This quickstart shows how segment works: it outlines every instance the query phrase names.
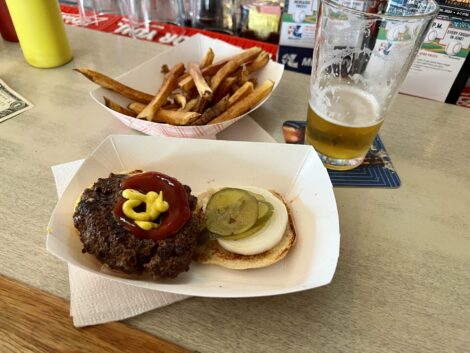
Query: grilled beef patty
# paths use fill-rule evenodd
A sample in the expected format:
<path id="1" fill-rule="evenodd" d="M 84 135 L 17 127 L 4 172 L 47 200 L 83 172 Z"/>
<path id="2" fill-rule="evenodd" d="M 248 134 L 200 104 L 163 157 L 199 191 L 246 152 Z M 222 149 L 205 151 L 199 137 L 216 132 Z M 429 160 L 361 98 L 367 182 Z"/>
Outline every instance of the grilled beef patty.
<path id="1" fill-rule="evenodd" d="M 92 187 L 84 191 L 73 215 L 74 226 L 79 232 L 83 247 L 82 252 L 94 255 L 101 263 L 106 264 L 113 269 L 122 271 L 129 274 L 140 274 L 148 270 L 155 279 L 175 278 L 180 272 L 188 271 L 201 226 L 201 215 L 195 213 L 197 198 L 190 194 L 191 190 L 188 186 L 183 185 L 187 193 L 192 214 L 190 219 L 178 233 L 161 240 L 154 240 L 135 237 L 132 233 L 124 228 L 116 219 L 113 212 L 113 208 L 121 193 L 120 183 L 130 175 L 124 174 L 112 174 L 107 178 L 100 178 Z"/>

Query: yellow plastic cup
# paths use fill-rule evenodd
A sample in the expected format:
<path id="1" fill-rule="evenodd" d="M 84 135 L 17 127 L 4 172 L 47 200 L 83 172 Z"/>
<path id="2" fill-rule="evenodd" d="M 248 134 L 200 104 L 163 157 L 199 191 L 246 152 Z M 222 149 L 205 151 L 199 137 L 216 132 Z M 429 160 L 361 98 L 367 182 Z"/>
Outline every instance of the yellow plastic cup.
<path id="1" fill-rule="evenodd" d="M 40 68 L 50 68 L 63 65 L 72 59 L 72 52 L 65 32 L 64 25 L 61 15 L 59 5 L 57 0 L 6 0 L 7 5 L 26 61 L 32 66 Z"/>

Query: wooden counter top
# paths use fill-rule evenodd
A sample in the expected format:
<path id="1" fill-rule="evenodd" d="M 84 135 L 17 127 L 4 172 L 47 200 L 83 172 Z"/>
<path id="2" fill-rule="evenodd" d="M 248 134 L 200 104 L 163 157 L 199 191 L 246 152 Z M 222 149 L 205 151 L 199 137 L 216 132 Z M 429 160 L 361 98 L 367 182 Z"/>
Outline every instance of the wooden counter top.
<path id="1" fill-rule="evenodd" d="M 100 351 L 110 353 L 190 353 L 191 351 L 155 337 L 121 323 L 112 323 L 81 329 L 74 328 L 69 314 L 69 306 L 67 301 L 42 291 L 0 276 L 0 352 L 29 352 L 33 353 L 54 352 L 93 352 Z"/>

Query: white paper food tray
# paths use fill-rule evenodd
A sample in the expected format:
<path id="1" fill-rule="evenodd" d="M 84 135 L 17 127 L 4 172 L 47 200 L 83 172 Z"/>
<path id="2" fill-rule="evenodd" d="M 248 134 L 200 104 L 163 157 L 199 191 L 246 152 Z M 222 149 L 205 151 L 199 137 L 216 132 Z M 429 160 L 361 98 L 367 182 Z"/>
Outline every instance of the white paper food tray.
<path id="1" fill-rule="evenodd" d="M 156 56 L 148 61 L 116 78 L 120 82 L 134 88 L 150 94 L 155 94 L 161 86 L 163 75 L 161 71 L 162 65 L 166 64 L 171 67 L 178 63 L 184 63 L 186 67 L 190 62 L 200 63 L 208 49 L 212 48 L 215 54 L 215 61 L 229 57 L 242 51 L 242 49 L 222 41 L 198 34 L 178 45 Z M 270 60 L 266 66 L 249 76 L 257 79 L 259 84 L 269 79 L 275 82 L 272 92 L 256 106 L 248 112 L 237 118 L 218 124 L 198 126 L 173 126 L 130 117 L 105 107 L 103 96 L 106 96 L 125 107 L 132 101 L 112 91 L 99 87 L 90 92 L 92 98 L 105 109 L 124 124 L 131 128 L 152 136 L 188 137 L 195 138 L 211 138 L 223 130 L 262 105 L 271 95 L 281 80 L 284 69 L 283 65 Z"/>
<path id="2" fill-rule="evenodd" d="M 52 254 L 69 263 L 94 273 L 140 287 L 182 294 L 211 297 L 248 297 L 274 295 L 304 290 L 328 284 L 332 279 L 338 259 L 340 235 L 337 208 L 330 179 L 315 151 L 310 146 L 267 143 L 187 139 L 141 136 L 108 136 L 85 161 L 72 180 L 54 210 L 50 221 L 46 247 Z M 296 243 L 285 258 L 276 264 L 266 268 L 241 271 L 227 269 L 213 265 L 192 264 L 189 271 L 181 274 L 175 280 L 157 281 L 148 277 L 124 278 L 113 274 L 101 272 L 101 264 L 92 256 L 81 252 L 82 246 L 72 221 L 75 202 L 84 189 L 92 184 L 100 177 L 106 177 L 112 172 L 136 169 L 163 172 L 190 186 L 195 195 L 214 187 L 251 185 L 277 191 L 283 195 L 292 211 L 297 237 Z"/>

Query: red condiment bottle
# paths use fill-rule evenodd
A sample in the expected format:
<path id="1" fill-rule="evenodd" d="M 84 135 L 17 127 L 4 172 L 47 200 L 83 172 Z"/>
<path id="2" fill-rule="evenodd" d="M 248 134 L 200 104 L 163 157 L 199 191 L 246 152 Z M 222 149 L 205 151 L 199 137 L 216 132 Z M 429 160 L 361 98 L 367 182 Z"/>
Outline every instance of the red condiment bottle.
<path id="1" fill-rule="evenodd" d="M 4 40 L 12 42 L 18 42 L 18 38 L 15 30 L 10 16 L 9 11 L 6 5 L 5 0 L 0 0 L 0 33 Z"/>

